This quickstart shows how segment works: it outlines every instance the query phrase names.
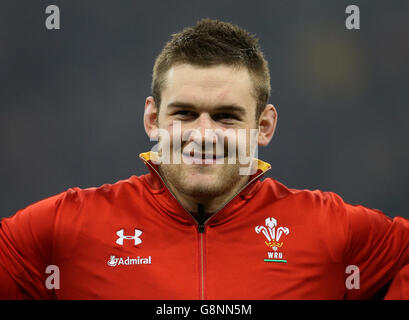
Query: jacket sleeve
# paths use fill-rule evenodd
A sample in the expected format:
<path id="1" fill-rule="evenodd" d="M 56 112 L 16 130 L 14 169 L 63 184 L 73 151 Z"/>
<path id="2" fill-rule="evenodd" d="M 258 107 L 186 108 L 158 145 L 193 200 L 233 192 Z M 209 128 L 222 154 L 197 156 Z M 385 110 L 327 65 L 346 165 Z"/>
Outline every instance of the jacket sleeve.
<path id="1" fill-rule="evenodd" d="M 375 294 L 392 280 L 398 272 L 402 268 L 409 263 L 409 221 L 401 217 L 390 218 L 378 210 L 344 203 L 343 210 L 345 209 L 347 242 L 345 253 L 345 262 L 346 266 L 353 265 L 358 267 L 360 283 L 359 288 L 346 289 L 346 299 L 368 299 L 373 298 Z"/>
<path id="2" fill-rule="evenodd" d="M 13 216 L 1 219 L 0 228 L 0 299 L 48 299 L 52 298 L 52 290 L 48 290 L 45 285 L 47 275 L 45 272 L 47 266 L 51 264 L 52 258 L 53 233 L 56 213 L 59 201 L 59 195 L 38 202 L 18 211 Z"/>
<path id="3" fill-rule="evenodd" d="M 392 281 L 384 298 L 386 300 L 409 300 L 409 264 L 403 268 L 399 271 Z"/>

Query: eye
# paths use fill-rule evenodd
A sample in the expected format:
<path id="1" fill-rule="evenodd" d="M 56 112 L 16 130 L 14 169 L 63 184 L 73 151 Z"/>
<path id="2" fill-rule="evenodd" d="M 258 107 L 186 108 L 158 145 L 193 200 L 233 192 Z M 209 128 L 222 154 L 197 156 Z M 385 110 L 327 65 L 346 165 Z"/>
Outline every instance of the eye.
<path id="1" fill-rule="evenodd" d="M 179 110 L 175 112 L 171 115 L 178 117 L 177 118 L 182 120 L 193 119 L 196 117 L 196 113 L 192 111 L 188 110 Z"/>
<path id="2" fill-rule="evenodd" d="M 213 116 L 214 121 L 215 120 L 218 121 L 229 122 L 240 121 L 240 119 L 236 114 L 228 113 L 219 113 Z"/>

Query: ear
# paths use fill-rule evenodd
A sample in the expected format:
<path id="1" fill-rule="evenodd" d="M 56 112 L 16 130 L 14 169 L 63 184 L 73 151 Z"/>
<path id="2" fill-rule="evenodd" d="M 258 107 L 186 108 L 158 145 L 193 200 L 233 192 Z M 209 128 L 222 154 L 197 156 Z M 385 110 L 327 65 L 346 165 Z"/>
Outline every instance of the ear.
<path id="1" fill-rule="evenodd" d="M 145 102 L 144 119 L 144 125 L 145 131 L 150 138 L 153 139 L 157 139 L 158 125 L 157 123 L 158 119 L 158 110 L 156 106 L 155 102 L 152 96 L 148 96 L 150 97 L 147 97 Z"/>
<path id="2" fill-rule="evenodd" d="M 267 146 L 271 140 L 274 134 L 276 128 L 278 116 L 277 112 L 275 108 L 272 104 L 268 104 L 260 116 L 258 124 L 259 128 L 258 144 L 261 146 Z"/>

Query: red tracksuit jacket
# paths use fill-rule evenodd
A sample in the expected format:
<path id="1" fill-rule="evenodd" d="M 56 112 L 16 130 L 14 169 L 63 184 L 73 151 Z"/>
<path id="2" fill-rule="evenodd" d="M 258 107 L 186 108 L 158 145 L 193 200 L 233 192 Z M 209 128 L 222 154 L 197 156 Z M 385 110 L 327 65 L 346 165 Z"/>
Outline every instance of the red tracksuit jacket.
<path id="1" fill-rule="evenodd" d="M 200 228 L 194 218 L 181 206 L 164 185 L 155 165 L 149 159 L 149 152 L 141 155 L 151 173 L 97 188 L 83 189 L 75 188 L 28 206 L 9 218 L 2 218 L 0 232 L 0 298 L 17 299 L 280 299 L 369 299 L 394 277 L 398 270 L 409 263 L 409 221 L 399 217 L 392 219 L 377 210 L 346 204 L 336 193 L 290 189 L 273 179 L 259 179 L 271 165 L 259 160 L 259 170 L 252 176 L 248 185 Z M 48 289 L 47 278 L 57 273 L 46 272 L 49 265 L 57 266 L 59 271 L 59 288 Z M 352 282 L 347 279 L 354 274 L 356 276 Z M 355 284 L 352 288 L 346 283 Z"/>

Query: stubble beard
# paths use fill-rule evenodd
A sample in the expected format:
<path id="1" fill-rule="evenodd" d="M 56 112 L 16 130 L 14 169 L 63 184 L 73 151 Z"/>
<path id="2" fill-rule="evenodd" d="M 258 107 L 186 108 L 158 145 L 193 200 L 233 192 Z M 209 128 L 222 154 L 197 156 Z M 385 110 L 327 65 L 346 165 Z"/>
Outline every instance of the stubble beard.
<path id="1" fill-rule="evenodd" d="M 243 176 L 239 174 L 239 164 L 232 164 L 222 165 L 216 164 L 213 166 L 221 166 L 219 170 L 214 174 L 212 178 L 208 177 L 202 179 L 194 178 L 200 181 L 192 182 L 190 170 L 183 170 L 182 165 L 168 164 L 163 164 L 159 166 L 161 174 L 170 190 L 176 189 L 178 192 L 197 200 L 204 199 L 214 198 L 228 193 L 243 180 Z"/>

